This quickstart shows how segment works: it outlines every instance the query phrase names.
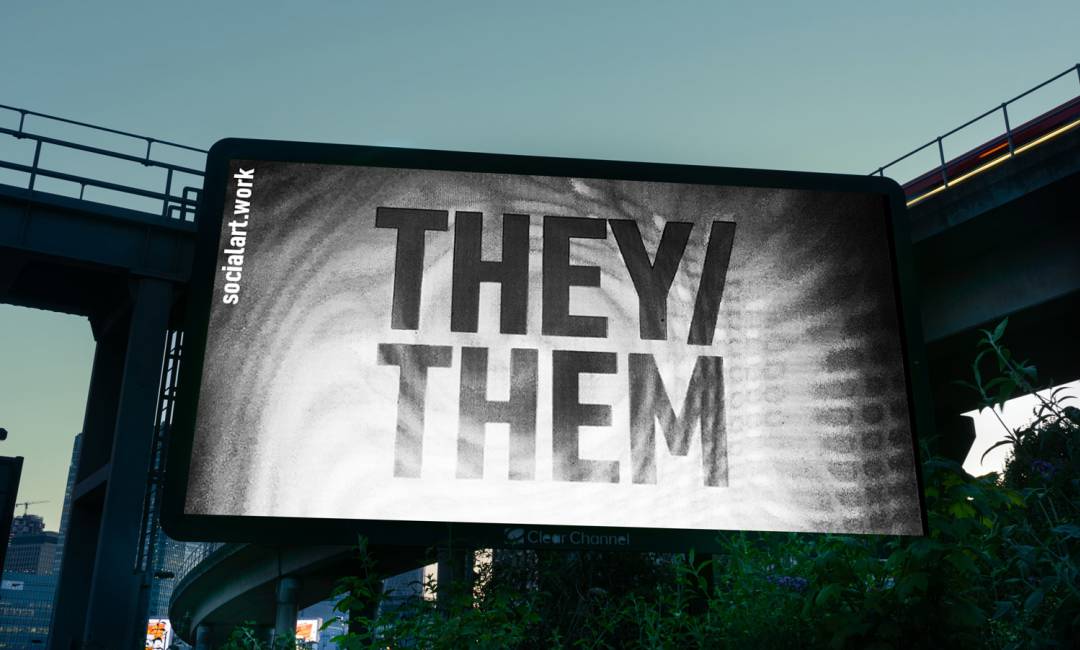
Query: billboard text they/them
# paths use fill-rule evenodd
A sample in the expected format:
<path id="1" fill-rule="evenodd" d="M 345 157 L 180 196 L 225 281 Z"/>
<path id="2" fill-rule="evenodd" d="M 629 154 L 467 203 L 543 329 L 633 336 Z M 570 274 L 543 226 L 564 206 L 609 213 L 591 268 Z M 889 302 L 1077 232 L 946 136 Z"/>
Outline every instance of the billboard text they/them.
<path id="1" fill-rule="evenodd" d="M 213 284 L 204 302 L 206 334 L 183 501 L 183 515 L 688 530 L 738 529 L 918 534 L 922 531 L 888 202 L 880 192 L 680 182 L 584 177 L 234 157 L 228 159 L 214 216 Z"/>

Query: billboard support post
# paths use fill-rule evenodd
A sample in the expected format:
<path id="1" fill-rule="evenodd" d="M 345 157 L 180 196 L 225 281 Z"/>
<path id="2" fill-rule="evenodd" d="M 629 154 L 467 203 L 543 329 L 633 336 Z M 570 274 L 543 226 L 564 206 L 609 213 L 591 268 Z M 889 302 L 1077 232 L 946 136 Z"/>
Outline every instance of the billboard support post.
<path id="1" fill-rule="evenodd" d="M 436 576 L 437 592 L 436 603 L 438 608 L 448 613 L 452 608 L 441 595 L 454 596 L 470 592 L 475 578 L 474 571 L 474 551 L 468 548 L 456 547 L 439 547 L 437 551 L 437 567 Z"/>
<path id="2" fill-rule="evenodd" d="M 709 601 L 713 594 L 716 583 L 716 563 L 719 556 L 712 554 L 705 554 L 697 555 L 693 553 L 686 553 L 684 558 L 691 570 L 701 579 L 704 593 L 695 592 L 689 604 L 690 613 L 694 615 L 703 615 L 707 613 Z"/>
<path id="3" fill-rule="evenodd" d="M 202 623 L 196 628 L 194 650 L 211 650 L 212 638 L 212 629 L 210 625 L 205 623 Z"/>

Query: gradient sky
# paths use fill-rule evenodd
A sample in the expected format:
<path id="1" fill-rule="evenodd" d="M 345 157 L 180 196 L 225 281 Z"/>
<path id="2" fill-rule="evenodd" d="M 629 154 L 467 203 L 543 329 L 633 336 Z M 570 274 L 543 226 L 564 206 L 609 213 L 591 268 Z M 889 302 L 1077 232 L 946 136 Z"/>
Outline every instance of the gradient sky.
<path id="1" fill-rule="evenodd" d="M 868 172 L 1076 63 L 1080 2 L 862 2 L 600 2 L 318 3 L 118 3 L 49 2 L 7 4 L 0 32 L 0 102 L 203 147 L 226 135 L 546 155 L 857 173 Z M 0 454 L 27 456 L 20 499 L 49 499 L 50 503 L 30 507 L 56 529 L 73 435 L 80 429 L 93 347 L 89 326 L 81 319 L 0 305 L 0 425 L 12 431 Z M 1014 124 L 1078 92 L 1073 80 L 1016 107 Z M 955 154 L 993 134 L 996 122 L 947 144 Z M 899 181 L 924 170 L 929 164 L 897 173 Z M 11 141 L 0 135 L 0 158 Z"/>

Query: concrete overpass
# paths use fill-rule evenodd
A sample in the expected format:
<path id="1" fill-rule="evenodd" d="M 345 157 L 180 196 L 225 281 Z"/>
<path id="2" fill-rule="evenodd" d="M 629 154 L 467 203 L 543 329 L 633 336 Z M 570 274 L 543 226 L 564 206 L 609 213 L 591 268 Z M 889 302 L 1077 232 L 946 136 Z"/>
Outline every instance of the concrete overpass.
<path id="1" fill-rule="evenodd" d="M 1060 383 L 1080 378 L 1080 355 L 1073 354 L 1080 326 L 1080 231 L 1080 126 L 908 208 L 921 301 L 935 416 L 944 454 L 962 461 L 975 435 L 970 420 L 958 414 L 978 408 L 977 395 L 952 383 L 956 379 L 970 380 L 978 328 L 990 329 L 1006 316 L 1010 318 L 1005 341 L 1017 356 L 1036 362 L 1040 380 Z"/>
<path id="2" fill-rule="evenodd" d="M 142 156 L 48 137 L 29 130 L 27 122 L 49 122 L 90 129 L 89 125 L 17 110 L 18 128 L 0 128 L 0 132 L 30 146 L 31 159 L 0 158 L 0 169 L 26 179 L 24 186 L 0 185 L 0 302 L 79 315 L 88 319 L 97 342 L 83 428 L 82 448 L 72 502 L 49 647 L 99 648 L 135 647 L 145 635 L 145 605 L 151 578 L 146 532 L 158 488 L 154 475 L 163 437 L 158 410 L 167 342 L 175 342 L 178 311 L 190 270 L 194 232 L 194 194 L 174 188 L 173 176 L 200 174 L 198 170 L 158 159 L 154 147 L 190 148 L 111 130 L 110 136 L 122 136 L 147 152 Z M 43 159 L 57 161 L 67 154 L 88 155 L 161 173 L 164 187 L 151 189 L 88 176 L 76 176 L 42 163 Z M 135 210 L 86 198 L 86 189 L 157 204 L 158 212 Z M 66 196 L 40 189 L 44 180 L 78 188 L 78 196 Z"/>
<path id="3" fill-rule="evenodd" d="M 336 546 L 277 546 L 253 544 L 224 544 L 182 578 L 175 588 L 170 608 L 170 617 L 176 633 L 196 646 L 197 650 L 223 642 L 238 622 L 251 622 L 266 639 L 282 617 L 295 622 L 298 609 L 328 599 L 338 577 L 363 574 L 364 569 L 357 560 L 355 548 Z M 374 570 L 381 576 L 389 577 L 435 561 L 425 556 L 426 549 L 403 547 L 373 547 L 368 550 L 378 563 Z"/>

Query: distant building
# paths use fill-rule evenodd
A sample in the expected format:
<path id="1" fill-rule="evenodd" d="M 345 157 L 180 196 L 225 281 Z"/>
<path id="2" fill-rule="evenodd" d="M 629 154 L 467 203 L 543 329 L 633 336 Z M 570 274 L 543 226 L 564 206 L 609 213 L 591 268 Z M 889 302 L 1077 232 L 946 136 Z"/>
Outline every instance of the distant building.
<path id="1" fill-rule="evenodd" d="M 11 536 L 0 582 L 0 650 L 43 647 L 47 640 L 51 623 L 54 596 L 58 579 L 59 559 L 57 555 L 59 533 L 44 530 L 44 519 L 38 515 L 26 514 L 13 518 Z"/>
<path id="2" fill-rule="evenodd" d="M 56 571 L 58 574 L 61 561 L 69 523 L 73 492 L 77 477 L 79 461 L 81 451 L 83 434 L 79 433 L 74 437 L 73 448 L 69 468 L 59 530 L 59 537 L 56 552 Z"/>
<path id="3" fill-rule="evenodd" d="M 12 521 L 11 531 L 9 541 L 19 536 L 42 533 L 45 529 L 44 520 L 40 515 L 26 514 L 14 517 Z"/>
<path id="4" fill-rule="evenodd" d="M 150 618 L 168 618 L 168 608 L 173 589 L 181 576 L 188 549 L 189 543 L 177 541 L 168 537 L 158 524 L 155 528 L 155 549 L 153 566 L 155 577 L 151 584 L 150 600 L 148 606 L 148 614 Z"/>
<path id="5" fill-rule="evenodd" d="M 5 571 L 0 586 L 0 649 L 6 650 L 13 649 L 44 648 L 47 639 L 51 622 L 54 594 L 57 582 L 57 575 L 38 575 L 9 572 Z"/>
<path id="6" fill-rule="evenodd" d="M 52 575 L 59 571 L 59 559 L 56 554 L 59 533 L 48 531 L 16 535 L 10 542 L 4 564 L 4 574 L 13 573 L 43 575 Z"/>
<path id="7" fill-rule="evenodd" d="M 384 597 L 380 604 L 380 611 L 392 611 L 411 599 L 430 597 L 430 592 L 425 591 L 425 587 L 434 577 L 434 564 L 412 570 L 387 578 L 383 583 Z"/>
<path id="8" fill-rule="evenodd" d="M 45 531 L 44 518 L 29 513 L 15 517 L 12 522 L 11 534 L 0 587 L 0 650 L 45 647 L 51 625 L 55 594 L 60 571 L 64 542 L 67 530 L 82 438 L 82 434 L 78 434 L 74 441 L 59 532 Z"/>

